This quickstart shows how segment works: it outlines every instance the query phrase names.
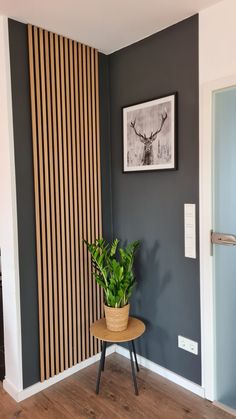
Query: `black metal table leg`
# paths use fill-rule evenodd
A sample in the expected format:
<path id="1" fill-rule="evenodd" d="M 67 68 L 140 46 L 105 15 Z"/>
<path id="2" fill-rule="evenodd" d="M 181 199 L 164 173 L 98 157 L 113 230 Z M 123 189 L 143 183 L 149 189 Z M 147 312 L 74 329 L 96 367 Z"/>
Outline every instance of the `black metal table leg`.
<path id="1" fill-rule="evenodd" d="M 132 343 L 132 347 L 134 355 L 135 362 L 136 366 L 137 372 L 139 372 L 139 366 L 138 365 L 136 352 L 135 348 L 135 344 L 133 340 L 130 342 Z"/>
<path id="2" fill-rule="evenodd" d="M 107 343 L 105 340 L 103 343 L 104 348 L 105 346 L 104 351 L 105 353 L 104 354 L 102 366 L 102 371 L 104 371 L 105 365 L 106 351 Z"/>
<path id="3" fill-rule="evenodd" d="M 138 395 L 138 388 L 136 378 L 135 372 L 133 359 L 132 352 L 132 344 L 130 341 L 128 342 L 130 355 L 131 368 L 133 381 L 135 392 L 136 395 Z"/>
<path id="4" fill-rule="evenodd" d="M 96 394 L 98 394 L 99 393 L 99 389 L 101 374 L 103 367 L 104 369 L 105 357 L 106 347 L 106 343 L 105 341 L 102 345 L 102 350 L 99 366 L 97 378 L 96 389 Z"/>

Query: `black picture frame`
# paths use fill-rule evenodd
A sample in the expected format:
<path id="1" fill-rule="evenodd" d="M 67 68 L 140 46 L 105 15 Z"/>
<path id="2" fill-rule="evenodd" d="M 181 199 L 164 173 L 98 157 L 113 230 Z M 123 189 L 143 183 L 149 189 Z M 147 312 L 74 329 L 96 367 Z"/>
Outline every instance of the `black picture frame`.
<path id="1" fill-rule="evenodd" d="M 177 170 L 177 91 L 154 99 L 126 106 L 122 108 L 123 124 L 123 173 L 171 170 Z"/>

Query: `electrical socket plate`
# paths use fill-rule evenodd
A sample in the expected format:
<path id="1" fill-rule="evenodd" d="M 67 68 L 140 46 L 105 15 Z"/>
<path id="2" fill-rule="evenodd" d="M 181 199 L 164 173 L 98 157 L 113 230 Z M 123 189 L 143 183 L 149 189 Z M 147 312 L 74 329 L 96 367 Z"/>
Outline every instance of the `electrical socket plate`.
<path id="1" fill-rule="evenodd" d="M 178 337 L 178 347 L 187 351 L 193 354 L 198 355 L 198 343 L 194 341 L 180 335 Z"/>

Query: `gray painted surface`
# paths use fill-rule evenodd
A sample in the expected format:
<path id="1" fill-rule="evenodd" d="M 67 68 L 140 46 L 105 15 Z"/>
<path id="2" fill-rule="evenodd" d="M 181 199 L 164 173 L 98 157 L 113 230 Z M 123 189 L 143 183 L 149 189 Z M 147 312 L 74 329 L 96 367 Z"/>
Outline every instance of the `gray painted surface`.
<path id="1" fill-rule="evenodd" d="M 9 35 L 12 93 L 13 115 L 14 141 L 16 179 L 17 201 L 18 245 L 19 257 L 20 283 L 21 313 L 22 342 L 23 380 L 23 387 L 25 388 L 40 380 L 39 369 L 39 353 L 38 320 L 37 277 L 35 238 L 34 184 L 33 173 L 31 126 L 30 99 L 28 52 L 27 25 L 9 19 Z"/>
<path id="2" fill-rule="evenodd" d="M 38 313 L 37 278 L 35 235 L 34 189 L 33 178 L 33 157 L 31 127 L 30 89 L 29 80 L 27 25 L 9 19 L 9 33 L 12 92 L 14 137 L 15 166 L 16 170 L 17 210 L 19 249 L 20 287 L 21 309 L 22 343 L 23 373 L 23 387 L 25 388 L 40 381 L 39 360 Z M 105 55 L 99 54 L 100 84 L 100 101 L 101 159 L 102 191 L 103 225 L 104 236 L 110 239 L 112 233 L 110 167 L 109 124 L 108 59 Z"/>
<path id="3" fill-rule="evenodd" d="M 177 348 L 177 335 L 182 335 L 198 341 L 200 349 L 200 310 L 199 259 L 193 260 L 184 257 L 184 203 L 196 203 L 198 208 L 199 197 L 198 192 L 198 29 L 198 17 L 195 16 L 109 56 L 110 72 L 110 114 L 112 163 L 113 235 L 125 241 L 140 239 L 142 244 L 136 266 L 138 284 L 132 300 L 132 314 L 144 319 L 147 326 L 147 332 L 137 345 L 138 352 L 149 359 L 197 383 L 201 383 L 201 358 Z M 178 171 L 138 173 L 122 173 L 122 107 L 163 96 L 173 92 L 178 92 Z"/>
<path id="4" fill-rule="evenodd" d="M 111 162 L 110 132 L 110 111 L 109 104 L 110 106 L 109 87 L 109 57 L 103 54 L 99 54 L 99 79 L 100 101 L 100 142 L 101 164 L 102 199 L 102 215 L 103 233 L 103 237 L 108 240 L 112 240 L 112 229 L 113 225 L 112 216 L 112 207 Z"/>

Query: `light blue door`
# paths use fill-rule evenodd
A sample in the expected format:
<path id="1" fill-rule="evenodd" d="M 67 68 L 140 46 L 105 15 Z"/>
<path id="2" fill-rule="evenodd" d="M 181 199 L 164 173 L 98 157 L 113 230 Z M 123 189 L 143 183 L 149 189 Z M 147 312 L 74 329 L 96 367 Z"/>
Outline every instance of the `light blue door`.
<path id="1" fill-rule="evenodd" d="M 215 306 L 216 366 L 216 390 L 217 400 L 230 407 L 236 409 L 236 247 L 234 244 L 236 233 L 236 87 L 216 91 L 213 96 L 213 102 L 214 106 L 213 111 L 213 146 L 214 154 L 213 158 L 214 164 L 213 174 L 214 184 L 213 208 L 214 232 L 225 233 L 229 235 L 216 236 L 216 241 L 223 244 L 213 244 L 215 297 Z"/>

